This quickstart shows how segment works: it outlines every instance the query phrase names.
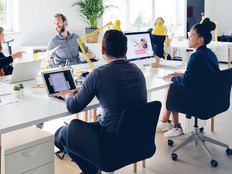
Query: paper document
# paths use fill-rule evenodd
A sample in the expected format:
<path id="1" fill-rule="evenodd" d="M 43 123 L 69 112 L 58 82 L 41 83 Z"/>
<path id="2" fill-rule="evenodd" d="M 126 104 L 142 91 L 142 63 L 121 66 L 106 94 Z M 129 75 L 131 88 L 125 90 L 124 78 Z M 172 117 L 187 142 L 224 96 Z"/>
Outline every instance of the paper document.
<path id="1" fill-rule="evenodd" d="M 9 95 L 13 94 L 10 92 L 12 91 L 10 91 L 6 89 L 0 88 L 0 96 Z"/>
<path id="2" fill-rule="evenodd" d="M 160 59 L 160 66 L 163 66 L 173 68 L 184 68 L 186 65 L 185 61 L 176 61 L 168 60 Z"/>
<path id="3" fill-rule="evenodd" d="M 0 106 L 3 105 L 10 104 L 11 103 L 18 102 L 18 100 L 16 99 L 8 99 L 1 97 L 0 100 Z"/>
<path id="4" fill-rule="evenodd" d="M 56 47 L 51 50 L 45 52 L 41 55 L 37 58 L 39 59 L 43 59 L 46 58 L 56 50 L 60 47 L 60 45 Z"/>

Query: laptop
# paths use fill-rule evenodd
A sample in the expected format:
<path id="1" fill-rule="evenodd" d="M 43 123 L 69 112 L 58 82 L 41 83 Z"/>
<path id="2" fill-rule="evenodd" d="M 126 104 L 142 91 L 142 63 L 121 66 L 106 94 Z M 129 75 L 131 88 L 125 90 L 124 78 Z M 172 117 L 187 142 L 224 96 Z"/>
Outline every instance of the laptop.
<path id="1" fill-rule="evenodd" d="M 47 93 L 49 97 L 57 99 L 64 100 L 64 99 L 58 96 L 59 92 L 63 90 L 69 89 L 70 90 L 75 89 L 76 87 L 71 71 L 68 69 L 58 69 L 60 70 L 55 69 L 57 70 L 46 71 L 42 72 L 41 75 L 44 82 L 44 85 L 46 89 Z"/>
<path id="2" fill-rule="evenodd" d="M 3 82 L 9 83 L 13 83 L 27 81 L 35 79 L 38 75 L 42 60 L 35 60 L 33 61 L 24 62 L 20 63 L 16 63 L 14 66 L 14 68 L 11 76 L 4 78 Z"/>
<path id="3" fill-rule="evenodd" d="M 132 32 L 128 33 L 125 33 L 126 36 L 128 41 L 128 47 L 126 57 L 127 60 L 139 65 L 142 65 L 156 62 L 153 51 L 152 46 L 150 35 L 150 32 Z"/>

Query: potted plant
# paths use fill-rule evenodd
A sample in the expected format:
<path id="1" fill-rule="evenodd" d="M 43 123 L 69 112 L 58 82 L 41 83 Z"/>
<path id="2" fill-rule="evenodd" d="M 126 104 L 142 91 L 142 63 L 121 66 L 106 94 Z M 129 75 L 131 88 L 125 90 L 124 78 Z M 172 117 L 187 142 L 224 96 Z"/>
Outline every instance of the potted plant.
<path id="1" fill-rule="evenodd" d="M 24 87 L 22 83 L 18 85 L 20 86 L 19 87 L 21 92 L 21 96 L 25 95 L 24 94 Z"/>
<path id="2" fill-rule="evenodd" d="M 110 6 L 107 6 L 103 5 L 103 0 L 79 0 L 72 5 L 73 6 L 78 6 L 78 7 L 80 11 L 80 15 L 83 19 L 88 25 L 88 28 L 86 28 L 86 34 L 90 34 L 91 33 L 97 29 L 98 21 L 102 16 L 104 13 L 105 9 L 109 7 Z M 93 34 L 92 38 L 88 39 L 87 42 L 90 43 L 94 43 L 98 42 L 98 33 L 94 35 Z"/>
<path id="3" fill-rule="evenodd" d="M 15 98 L 20 98 L 20 87 L 16 85 L 13 87 L 14 93 Z"/>

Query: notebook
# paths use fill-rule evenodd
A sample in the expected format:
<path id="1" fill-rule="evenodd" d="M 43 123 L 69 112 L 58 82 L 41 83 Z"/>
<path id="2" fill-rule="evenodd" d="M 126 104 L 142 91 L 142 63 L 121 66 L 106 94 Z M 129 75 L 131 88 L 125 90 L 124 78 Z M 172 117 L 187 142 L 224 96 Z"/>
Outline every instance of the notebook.
<path id="1" fill-rule="evenodd" d="M 42 78 L 44 82 L 44 85 L 46 89 L 48 96 L 52 98 L 63 100 L 65 100 L 59 97 L 58 96 L 59 92 L 63 90 L 69 89 L 70 90 L 75 89 L 76 87 L 73 77 L 70 70 L 68 69 L 61 69 L 57 70 L 45 71 L 41 73 Z"/>
<path id="2" fill-rule="evenodd" d="M 14 66 L 14 68 L 11 76 L 4 78 L 3 82 L 9 83 L 13 83 L 26 81 L 35 79 L 38 75 L 41 64 L 41 60 L 36 60 L 32 61 L 24 62 L 20 63 L 16 63 Z"/>

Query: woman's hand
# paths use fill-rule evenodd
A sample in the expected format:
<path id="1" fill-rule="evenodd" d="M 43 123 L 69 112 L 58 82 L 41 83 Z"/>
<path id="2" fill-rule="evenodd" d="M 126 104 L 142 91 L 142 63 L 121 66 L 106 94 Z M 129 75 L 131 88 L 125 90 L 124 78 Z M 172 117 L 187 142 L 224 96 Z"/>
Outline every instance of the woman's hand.
<path id="1" fill-rule="evenodd" d="M 181 73 L 175 72 L 170 75 L 181 77 L 183 77 L 184 73 Z"/>
<path id="2" fill-rule="evenodd" d="M 184 77 L 183 76 L 184 73 L 181 73 L 175 72 L 171 74 L 169 74 L 163 77 L 164 81 L 165 80 L 171 81 L 172 77 L 178 77 L 176 76 L 180 77 Z"/>
<path id="3" fill-rule="evenodd" d="M 163 79 L 169 81 L 171 81 L 172 77 L 175 77 L 171 74 L 169 74 L 165 76 L 164 75 Z"/>
<path id="4" fill-rule="evenodd" d="M 25 52 L 19 52 L 15 53 L 11 55 L 14 61 L 16 58 L 22 58 L 23 53 L 27 53 Z"/>

